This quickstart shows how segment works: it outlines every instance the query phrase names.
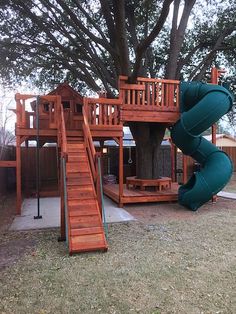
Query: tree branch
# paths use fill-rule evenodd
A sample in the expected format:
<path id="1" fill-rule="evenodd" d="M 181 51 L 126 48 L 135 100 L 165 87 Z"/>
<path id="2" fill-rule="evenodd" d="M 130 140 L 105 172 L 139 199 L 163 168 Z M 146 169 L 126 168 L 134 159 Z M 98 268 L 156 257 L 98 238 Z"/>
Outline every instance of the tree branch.
<path id="1" fill-rule="evenodd" d="M 131 76 L 130 81 L 133 82 L 135 81 L 138 75 L 141 66 L 141 62 L 144 54 L 147 48 L 151 45 L 154 40 L 159 34 L 162 29 L 163 26 L 169 13 L 169 9 L 170 5 L 174 0 L 164 0 L 164 1 L 160 15 L 156 24 L 151 32 L 147 38 L 142 41 L 141 41 L 136 50 L 136 58 L 133 71 Z"/>

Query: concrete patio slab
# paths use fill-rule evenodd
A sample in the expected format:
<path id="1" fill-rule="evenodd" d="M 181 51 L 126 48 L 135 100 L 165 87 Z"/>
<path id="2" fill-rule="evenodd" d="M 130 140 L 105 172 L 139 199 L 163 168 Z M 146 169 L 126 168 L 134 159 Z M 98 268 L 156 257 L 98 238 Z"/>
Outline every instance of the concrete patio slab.
<path id="1" fill-rule="evenodd" d="M 51 197 L 49 198 L 40 198 L 40 214 L 42 215 L 42 219 L 34 219 L 34 216 L 37 216 L 37 199 L 24 199 L 22 206 L 22 215 L 15 217 L 11 226 L 9 230 L 28 230 L 33 229 L 54 228 L 60 226 L 60 197 Z M 104 197 L 104 201 L 105 215 L 107 223 L 115 223 L 135 220 L 136 219 L 123 209 L 118 207 L 114 202 L 106 197 Z"/>
<path id="2" fill-rule="evenodd" d="M 236 199 L 236 193 L 227 192 L 223 191 L 222 191 L 217 194 L 217 195 L 224 198 L 235 199 Z"/>

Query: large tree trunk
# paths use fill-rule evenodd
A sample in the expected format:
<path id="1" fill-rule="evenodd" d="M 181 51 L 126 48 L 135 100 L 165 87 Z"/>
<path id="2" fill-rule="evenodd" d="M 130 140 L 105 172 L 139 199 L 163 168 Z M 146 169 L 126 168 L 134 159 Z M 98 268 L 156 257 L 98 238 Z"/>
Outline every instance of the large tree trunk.
<path id="1" fill-rule="evenodd" d="M 158 169 L 158 155 L 159 149 L 165 133 L 166 125 L 159 123 L 152 123 L 134 122 L 129 124 L 132 134 L 136 143 L 136 176 L 141 179 L 155 179 L 160 177 Z"/>

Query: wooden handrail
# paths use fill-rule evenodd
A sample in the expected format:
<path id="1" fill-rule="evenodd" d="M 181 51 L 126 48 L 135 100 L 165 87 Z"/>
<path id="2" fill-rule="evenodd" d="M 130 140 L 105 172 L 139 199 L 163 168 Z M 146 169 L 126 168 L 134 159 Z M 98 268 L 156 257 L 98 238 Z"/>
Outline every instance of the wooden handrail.
<path id="1" fill-rule="evenodd" d="M 88 156 L 91 171 L 95 189 L 96 187 L 96 191 L 98 203 L 101 211 L 101 192 L 99 179 L 98 164 L 98 157 L 97 159 L 98 153 L 96 153 L 96 152 L 91 133 L 89 125 L 87 116 L 88 108 L 88 103 L 86 98 L 84 99 L 83 112 L 83 121 L 84 119 L 83 127 L 84 139 Z"/>
<path id="2" fill-rule="evenodd" d="M 67 157 L 68 151 L 67 144 L 66 129 L 65 125 L 64 112 L 62 104 L 61 103 L 56 105 L 58 105 L 59 118 L 60 116 L 58 123 L 59 140 L 61 144 L 61 152 L 63 156 Z"/>
<path id="3" fill-rule="evenodd" d="M 137 82 L 157 82 L 162 83 L 160 82 L 167 83 L 171 83 L 178 84 L 181 82 L 178 80 L 164 79 L 154 78 L 138 77 L 137 80 Z M 123 82 L 124 80 L 126 84 L 127 83 L 128 77 L 129 76 L 124 76 L 120 75 L 119 78 L 119 80 Z"/>
<path id="4" fill-rule="evenodd" d="M 96 167 L 96 151 L 93 142 L 91 132 L 89 126 L 87 117 L 86 112 L 86 107 L 87 106 L 83 107 L 83 120 L 84 118 L 83 128 L 85 143 L 87 149 L 90 166 L 94 182 L 96 182 L 97 178 Z"/>

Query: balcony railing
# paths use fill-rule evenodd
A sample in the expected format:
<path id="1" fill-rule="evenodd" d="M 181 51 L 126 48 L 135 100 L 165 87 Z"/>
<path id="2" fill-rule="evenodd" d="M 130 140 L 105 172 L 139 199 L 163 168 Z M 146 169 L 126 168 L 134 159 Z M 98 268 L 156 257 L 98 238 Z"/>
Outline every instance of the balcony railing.
<path id="1" fill-rule="evenodd" d="M 179 112 L 179 81 L 173 80 L 156 79 L 139 77 L 137 80 L 137 84 L 128 84 L 127 81 L 128 77 L 124 76 L 120 76 L 119 86 L 120 88 L 120 98 L 122 98 L 123 102 L 124 109 L 149 110 L 154 111 Z"/>

